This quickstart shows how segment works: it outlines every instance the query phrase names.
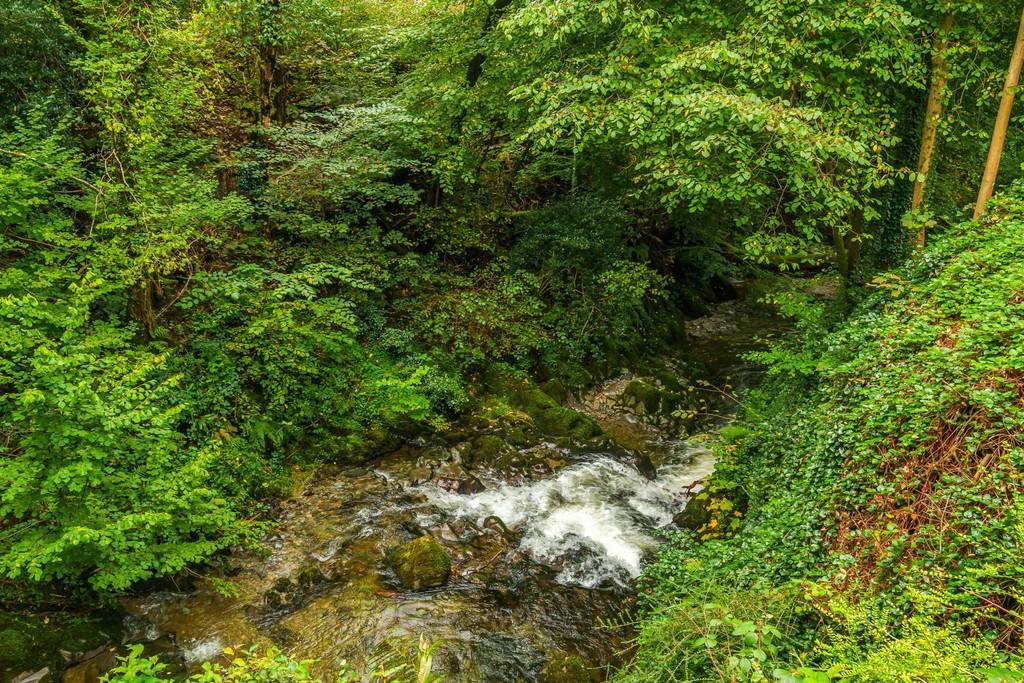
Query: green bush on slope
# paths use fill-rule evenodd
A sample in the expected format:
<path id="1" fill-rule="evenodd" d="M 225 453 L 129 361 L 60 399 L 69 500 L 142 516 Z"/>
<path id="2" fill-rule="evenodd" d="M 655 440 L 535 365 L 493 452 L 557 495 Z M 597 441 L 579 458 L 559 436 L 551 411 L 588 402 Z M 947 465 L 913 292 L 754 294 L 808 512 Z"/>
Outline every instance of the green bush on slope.
<path id="1" fill-rule="evenodd" d="M 680 534 L 647 573 L 646 610 L 635 663 L 620 674 L 620 680 L 792 680 L 1018 680 L 1024 553 L 1024 505 L 1020 502 L 1024 422 L 1024 189 L 1017 187 L 1002 198 L 985 222 L 959 225 L 916 260 L 871 282 L 872 291 L 849 319 L 828 331 L 820 303 L 788 300 L 785 307 L 801 317 L 794 340 L 758 355 L 770 368 L 765 385 L 749 401 L 741 421 L 747 430 L 734 444 L 720 446 L 722 461 L 710 488 L 718 496 L 745 502 L 745 514 L 728 504 L 699 532 L 704 541 Z"/>

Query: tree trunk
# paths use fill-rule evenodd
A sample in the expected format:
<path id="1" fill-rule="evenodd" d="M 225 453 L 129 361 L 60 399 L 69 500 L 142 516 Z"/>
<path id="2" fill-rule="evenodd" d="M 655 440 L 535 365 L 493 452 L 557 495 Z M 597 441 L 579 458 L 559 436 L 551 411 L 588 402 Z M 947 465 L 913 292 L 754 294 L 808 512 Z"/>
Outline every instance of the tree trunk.
<path id="1" fill-rule="evenodd" d="M 850 265 L 847 251 L 846 238 L 837 226 L 833 230 L 834 247 L 836 251 L 836 263 L 842 278 L 847 279 L 850 274 Z"/>
<path id="2" fill-rule="evenodd" d="M 977 219 L 983 215 L 986 203 L 992 196 L 1004 146 L 1016 90 L 1020 77 L 1022 65 L 1024 65 L 1024 11 L 1022 11 L 1021 20 L 1015 45 L 1005 83 L 1002 98 L 997 116 L 986 164 L 973 217 Z"/>
<path id="3" fill-rule="evenodd" d="M 933 160 L 936 144 L 938 124 L 941 118 L 948 76 L 947 54 L 949 35 L 953 22 L 953 15 L 950 11 L 944 18 L 939 30 L 935 34 L 933 41 L 931 80 L 922 137 L 917 176 L 914 187 L 911 209 L 916 210 L 920 208 L 924 201 L 927 180 Z M 921 227 L 917 236 L 917 247 L 923 249 L 926 238 L 925 229 Z"/>
<path id="4" fill-rule="evenodd" d="M 278 63 L 279 49 L 278 41 L 280 10 L 280 0 L 262 0 L 265 5 L 265 13 L 261 12 L 259 47 L 259 115 L 260 125 L 264 128 L 268 128 L 274 118 L 276 108 L 279 114 L 283 107 L 275 96 L 275 88 L 280 85 L 280 79 Z"/>
<path id="5" fill-rule="evenodd" d="M 276 88 L 276 92 L 274 98 L 274 106 L 273 119 L 279 125 L 283 125 L 287 123 L 287 106 L 289 91 L 289 80 L 288 76 L 275 57 L 275 67 L 274 84 Z"/>
<path id="6" fill-rule="evenodd" d="M 274 90 L 277 64 L 277 48 L 269 44 L 261 44 L 259 49 L 260 57 L 260 80 L 259 103 L 259 113 L 260 125 L 264 128 L 270 127 L 274 111 Z"/>
<path id="7" fill-rule="evenodd" d="M 481 33 L 481 38 L 486 37 L 494 27 L 504 12 L 511 3 L 511 0 L 496 0 L 491 8 L 488 10 Z M 471 59 L 467 69 L 467 76 L 466 81 L 468 88 L 472 89 L 477 83 L 483 72 L 483 65 L 486 60 L 487 55 L 482 52 L 478 52 Z"/>
<path id="8" fill-rule="evenodd" d="M 149 341 L 155 328 L 155 319 L 153 309 L 153 301 L 157 289 L 154 285 L 155 276 L 149 275 L 144 275 L 142 281 L 133 286 L 131 291 L 129 303 L 129 311 L 132 317 L 142 326 L 144 338 Z"/>
<path id="9" fill-rule="evenodd" d="M 863 208 L 857 208 L 852 211 L 850 220 L 851 224 L 850 231 L 846 237 L 847 242 L 846 255 L 848 276 L 859 263 L 864 229 L 864 212 Z"/>

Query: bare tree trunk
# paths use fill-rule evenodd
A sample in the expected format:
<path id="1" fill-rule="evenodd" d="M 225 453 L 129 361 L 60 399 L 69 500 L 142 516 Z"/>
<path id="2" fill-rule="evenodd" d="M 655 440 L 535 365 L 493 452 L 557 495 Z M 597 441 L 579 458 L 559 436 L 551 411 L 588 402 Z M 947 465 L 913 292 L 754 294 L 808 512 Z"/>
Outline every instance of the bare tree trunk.
<path id="1" fill-rule="evenodd" d="M 917 176 L 914 188 L 911 209 L 916 211 L 923 204 L 928 176 L 932 165 L 936 144 L 938 125 L 942 115 L 943 104 L 948 77 L 947 55 L 949 35 L 953 22 L 953 13 L 948 12 L 933 39 L 931 80 L 922 137 Z M 917 236 L 917 247 L 923 249 L 926 238 L 925 229 L 921 227 Z"/>
<path id="2" fill-rule="evenodd" d="M 997 116 L 986 164 L 973 217 L 977 219 L 983 215 L 986 203 L 992 196 L 1004 146 L 1014 99 L 1024 60 L 1024 11 L 1022 11 L 1021 20 L 1015 45 L 1005 83 L 1002 98 Z"/>

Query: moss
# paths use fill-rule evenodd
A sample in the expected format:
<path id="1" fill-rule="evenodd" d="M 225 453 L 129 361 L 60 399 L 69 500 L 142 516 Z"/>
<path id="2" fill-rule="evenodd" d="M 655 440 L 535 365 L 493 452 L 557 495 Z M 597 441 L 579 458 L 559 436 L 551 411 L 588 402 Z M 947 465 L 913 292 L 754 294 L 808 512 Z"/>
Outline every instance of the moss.
<path id="1" fill-rule="evenodd" d="M 544 390 L 526 379 L 494 372 L 487 379 L 488 385 L 492 390 L 507 396 L 512 404 L 528 416 L 539 431 L 551 437 L 567 437 L 580 442 L 599 435 L 604 432 L 595 421 L 584 415 L 564 406 Z M 544 387 L 552 393 L 565 392 L 564 386 L 557 382 L 550 382 Z"/>
<path id="2" fill-rule="evenodd" d="M 718 440 L 721 445 L 728 446 L 742 442 L 751 432 L 748 426 L 740 424 L 731 424 L 721 429 L 719 433 Z"/>
<path id="3" fill-rule="evenodd" d="M 0 631 L 0 662 L 7 661 L 7 657 L 14 657 L 16 653 L 24 653 L 30 650 L 31 639 L 20 631 L 13 628 L 8 628 Z"/>
<path id="4" fill-rule="evenodd" d="M 694 531 L 698 531 L 706 525 L 707 525 L 711 518 L 711 513 L 708 507 L 709 500 L 707 495 L 702 493 L 695 496 L 688 501 L 683 511 L 676 514 L 673 518 L 673 522 L 677 527 Z"/>
<path id="5" fill-rule="evenodd" d="M 478 437 L 474 440 L 471 448 L 468 453 L 468 461 L 470 464 L 479 463 L 493 463 L 510 450 L 505 441 L 497 435 L 486 434 Z"/>
<path id="6" fill-rule="evenodd" d="M 298 583 L 299 585 L 307 588 L 312 587 L 324 582 L 326 577 L 325 577 L 319 566 L 311 566 L 302 570 L 298 576 Z"/>
<path id="7" fill-rule="evenodd" d="M 61 649 L 71 652 L 87 652 L 119 638 L 120 616 L 114 613 L 90 615 L 73 613 L 53 612 L 42 614 L 25 614 L 10 612 L 0 612 L 0 681 L 8 680 L 18 673 L 29 670 L 34 671 L 49 665 L 52 671 L 57 671 L 63 666 L 64 660 L 60 653 Z"/>
<path id="8" fill-rule="evenodd" d="M 643 407 L 643 414 L 653 416 L 668 415 L 678 408 L 684 401 L 684 397 L 677 393 L 651 383 L 637 380 L 630 383 L 623 392 L 622 396 L 624 400 L 638 408 Z"/>
<path id="9" fill-rule="evenodd" d="M 542 384 L 540 388 L 544 393 L 557 402 L 563 401 L 568 394 L 568 391 L 564 383 L 559 379 L 552 379 Z"/>
<path id="10" fill-rule="evenodd" d="M 419 590 L 443 585 L 450 576 L 452 567 L 449 555 L 440 543 L 430 536 L 423 536 L 398 547 L 388 558 L 388 563 L 404 587 L 410 590 Z"/>
<path id="11" fill-rule="evenodd" d="M 593 679 L 584 662 L 579 656 L 571 656 L 559 654 L 548 660 L 539 673 L 538 679 L 540 683 L 591 683 Z"/>
<path id="12" fill-rule="evenodd" d="M 544 433 L 554 437 L 564 436 L 581 441 L 600 435 L 603 431 L 595 421 L 588 417 L 571 409 L 558 406 L 553 406 L 538 410 L 531 414 L 538 429 Z"/>

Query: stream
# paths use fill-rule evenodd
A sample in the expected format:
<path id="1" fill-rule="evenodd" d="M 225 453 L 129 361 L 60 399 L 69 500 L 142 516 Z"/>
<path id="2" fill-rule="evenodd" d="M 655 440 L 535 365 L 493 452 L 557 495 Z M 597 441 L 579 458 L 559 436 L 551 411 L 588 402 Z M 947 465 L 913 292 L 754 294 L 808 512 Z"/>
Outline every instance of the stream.
<path id="1" fill-rule="evenodd" d="M 628 657 L 634 581 L 659 542 L 658 529 L 667 528 L 715 466 L 704 435 L 684 435 L 678 418 L 651 408 L 652 401 L 663 408 L 702 397 L 711 418 L 694 423 L 710 431 L 733 410 L 732 394 L 757 381 L 758 368 L 742 358 L 763 336 L 783 328 L 771 309 L 738 301 L 717 305 L 708 316 L 687 323 L 690 342 L 685 362 L 667 359 L 659 376 L 639 377 L 623 372 L 570 404 L 597 421 L 610 437 L 597 446 L 580 447 L 518 430 L 466 436 L 438 443 L 416 442 L 362 467 L 320 467 L 295 497 L 282 503 L 274 532 L 264 540 L 265 551 L 235 552 L 215 574 L 174 590 L 160 590 L 123 600 L 117 642 L 145 644 L 147 653 L 158 653 L 180 673 L 221 657 L 225 647 L 273 644 L 295 658 L 316 660 L 314 672 L 332 677 L 346 662 L 362 670 L 407 656 L 422 635 L 437 645 L 433 668 L 451 682 L 548 681 L 545 664 L 568 659 L 584 662 L 596 681 Z M 404 590 L 385 559 L 395 547 L 426 534 L 439 541 L 452 559 L 452 575 L 443 586 L 420 591 Z M 697 380 L 729 388 L 729 397 L 702 387 Z"/>

